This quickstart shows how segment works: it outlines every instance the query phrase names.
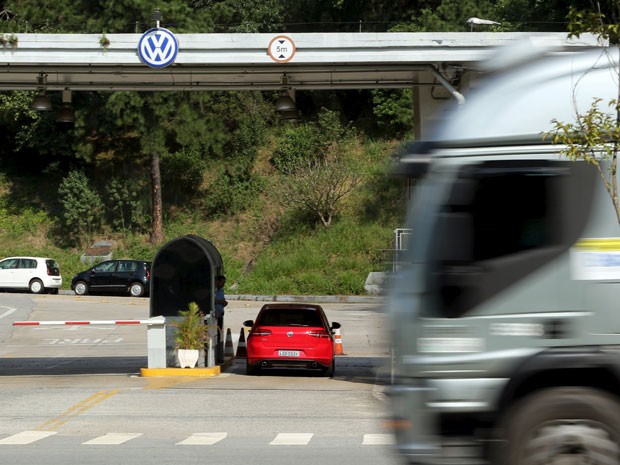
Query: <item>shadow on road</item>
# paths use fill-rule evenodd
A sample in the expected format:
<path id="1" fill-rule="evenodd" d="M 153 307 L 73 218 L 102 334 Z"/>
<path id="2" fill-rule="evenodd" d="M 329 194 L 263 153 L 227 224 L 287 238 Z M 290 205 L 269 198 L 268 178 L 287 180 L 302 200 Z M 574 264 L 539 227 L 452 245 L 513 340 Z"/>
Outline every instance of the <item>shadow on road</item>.
<path id="1" fill-rule="evenodd" d="M 148 361 L 146 356 L 137 356 L 133 357 L 48 357 L 26 358 L 0 358 L 0 376 L 50 375 L 95 374 L 139 374 L 141 368 L 147 367 Z"/>
<path id="2" fill-rule="evenodd" d="M 375 385 L 385 385 L 390 384 L 389 358 L 385 357 L 368 357 L 338 356 L 336 359 L 336 365 L 333 379 L 341 380 L 358 383 L 363 383 Z M 317 370 L 301 369 L 290 369 L 274 368 L 272 369 L 263 369 L 255 376 L 274 377 L 282 376 L 293 377 L 322 377 L 321 372 Z M 237 359 L 226 371 L 238 374 L 245 374 L 245 359 Z"/>

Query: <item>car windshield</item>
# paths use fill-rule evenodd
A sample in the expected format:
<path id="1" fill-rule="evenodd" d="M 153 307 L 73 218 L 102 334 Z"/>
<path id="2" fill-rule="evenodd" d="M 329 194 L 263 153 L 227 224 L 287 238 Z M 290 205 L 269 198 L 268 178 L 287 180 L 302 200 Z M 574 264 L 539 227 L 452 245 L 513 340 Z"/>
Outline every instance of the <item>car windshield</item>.
<path id="1" fill-rule="evenodd" d="M 297 326 L 311 327 L 322 326 L 321 319 L 318 313 L 314 310 L 294 309 L 270 309 L 262 312 L 257 321 L 256 325 L 269 326 Z"/>

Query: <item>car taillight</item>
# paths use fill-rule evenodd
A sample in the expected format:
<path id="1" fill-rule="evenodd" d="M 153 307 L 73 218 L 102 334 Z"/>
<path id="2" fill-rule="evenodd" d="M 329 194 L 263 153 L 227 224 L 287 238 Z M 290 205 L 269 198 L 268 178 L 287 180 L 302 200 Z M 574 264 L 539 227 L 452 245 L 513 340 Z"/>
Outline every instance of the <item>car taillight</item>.
<path id="1" fill-rule="evenodd" d="M 146 272 L 146 279 L 149 280 L 150 278 L 150 271 L 147 267 Z"/>
<path id="2" fill-rule="evenodd" d="M 251 330 L 251 335 L 254 336 L 268 336 L 272 334 L 272 331 L 270 330 L 259 328 Z"/>
<path id="3" fill-rule="evenodd" d="M 306 332 L 306 334 L 313 337 L 322 338 L 328 338 L 330 337 L 328 333 L 326 331 L 322 330 L 310 330 Z"/>

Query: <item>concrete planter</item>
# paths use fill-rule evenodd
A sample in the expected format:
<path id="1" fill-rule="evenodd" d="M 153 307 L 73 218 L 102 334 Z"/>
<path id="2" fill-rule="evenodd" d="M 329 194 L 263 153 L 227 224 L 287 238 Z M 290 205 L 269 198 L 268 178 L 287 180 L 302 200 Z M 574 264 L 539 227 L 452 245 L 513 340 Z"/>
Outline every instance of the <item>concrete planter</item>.
<path id="1" fill-rule="evenodd" d="M 177 356 L 180 368 L 195 368 L 199 357 L 200 352 L 199 350 L 183 349 L 177 349 Z"/>

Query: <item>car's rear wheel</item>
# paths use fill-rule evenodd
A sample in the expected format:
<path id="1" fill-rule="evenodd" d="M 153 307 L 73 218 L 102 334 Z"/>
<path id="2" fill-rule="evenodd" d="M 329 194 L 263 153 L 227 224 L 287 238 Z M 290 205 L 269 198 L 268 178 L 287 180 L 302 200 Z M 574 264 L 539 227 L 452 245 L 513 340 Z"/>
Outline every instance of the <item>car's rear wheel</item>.
<path id="1" fill-rule="evenodd" d="M 76 283 L 74 287 L 74 291 L 76 295 L 86 295 L 88 292 L 88 286 L 85 282 L 81 281 L 80 281 Z"/>
<path id="2" fill-rule="evenodd" d="M 252 365 L 247 362 L 247 359 L 246 361 L 246 374 L 249 375 L 255 375 L 259 374 L 260 369 L 256 365 Z"/>
<path id="3" fill-rule="evenodd" d="M 43 293 L 45 289 L 42 281 L 38 279 L 34 279 L 30 281 L 29 286 L 30 292 L 34 294 L 41 294 Z"/>
<path id="4" fill-rule="evenodd" d="M 334 376 L 335 366 L 335 360 L 332 360 L 332 362 L 330 366 L 322 369 L 322 375 L 326 377 L 330 377 L 330 378 Z"/>
<path id="5" fill-rule="evenodd" d="M 130 292 L 131 296 L 136 297 L 140 297 L 145 294 L 144 293 L 144 286 L 142 283 L 136 282 L 131 284 L 130 288 Z"/>

